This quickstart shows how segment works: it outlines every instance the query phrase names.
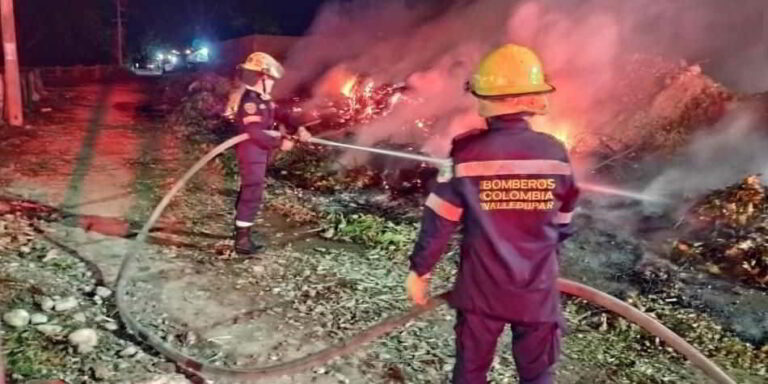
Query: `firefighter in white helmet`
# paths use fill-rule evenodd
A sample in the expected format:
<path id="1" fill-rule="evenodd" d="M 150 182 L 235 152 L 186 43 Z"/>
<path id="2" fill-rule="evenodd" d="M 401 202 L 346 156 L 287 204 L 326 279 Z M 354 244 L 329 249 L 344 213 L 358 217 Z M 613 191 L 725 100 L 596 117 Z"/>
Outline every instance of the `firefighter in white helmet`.
<path id="1" fill-rule="evenodd" d="M 288 136 L 277 137 L 269 135 L 264 131 L 275 129 L 275 106 L 271 94 L 275 81 L 283 77 L 284 70 L 281 64 L 268 54 L 260 52 L 250 54 L 245 63 L 238 65 L 238 79 L 244 85 L 232 93 L 226 114 L 235 120 L 239 133 L 248 133 L 251 139 L 237 145 L 235 149 L 241 181 L 240 189 L 236 205 L 235 230 L 235 251 L 241 255 L 252 255 L 263 248 L 263 244 L 251 238 L 251 234 L 255 219 L 261 207 L 265 183 L 266 167 L 271 151 L 278 149 L 285 151 L 291 150 L 296 142 Z M 311 136 L 302 126 L 298 131 L 300 140 L 306 140 Z"/>

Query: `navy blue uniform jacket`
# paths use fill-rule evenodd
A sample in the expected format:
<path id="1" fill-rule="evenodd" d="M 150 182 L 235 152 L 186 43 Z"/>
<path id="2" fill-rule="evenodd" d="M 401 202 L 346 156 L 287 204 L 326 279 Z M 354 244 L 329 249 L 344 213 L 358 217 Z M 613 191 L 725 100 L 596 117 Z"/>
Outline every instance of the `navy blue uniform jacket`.
<path id="1" fill-rule="evenodd" d="M 241 99 L 240 104 L 235 117 L 239 133 L 248 133 L 251 139 L 241 143 L 236 148 L 237 153 L 244 163 L 266 163 L 269 157 L 270 151 L 280 146 L 281 138 L 267 135 L 265 131 L 273 128 L 275 121 L 275 104 L 271 101 L 262 99 L 258 93 L 250 90 L 246 90 Z"/>
<path id="2" fill-rule="evenodd" d="M 520 115 L 506 115 L 489 119 L 489 129 L 471 132 L 454 140 L 451 156 L 454 162 L 454 178 L 447 182 L 438 184 L 427 199 L 420 234 L 410 258 L 412 270 L 421 276 L 431 271 L 460 223 L 462 236 L 458 277 L 450 301 L 455 308 L 511 321 L 528 322 L 561 321 L 559 294 L 555 285 L 558 274 L 557 252 L 559 243 L 570 235 L 570 223 L 578 193 L 566 148 L 552 136 L 534 131 Z"/>

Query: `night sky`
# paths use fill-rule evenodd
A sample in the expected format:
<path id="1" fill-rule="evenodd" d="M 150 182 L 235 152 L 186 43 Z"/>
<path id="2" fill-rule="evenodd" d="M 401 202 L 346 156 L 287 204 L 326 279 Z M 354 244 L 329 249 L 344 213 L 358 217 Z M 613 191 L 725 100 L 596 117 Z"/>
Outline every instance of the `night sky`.
<path id="1" fill-rule="evenodd" d="M 143 50 L 150 50 L 160 47 L 182 47 L 191 44 L 193 40 L 216 41 L 257 33 L 272 34 L 301 35 L 310 25 L 323 0 L 121 0 L 124 8 L 125 25 L 125 58 L 129 57 Z M 16 18 L 20 60 L 26 66 L 52 65 L 105 64 L 115 62 L 115 29 L 116 9 L 114 0 L 16 0 Z"/>
<path id="2" fill-rule="evenodd" d="M 127 38 L 129 43 L 140 43 L 144 40 L 156 39 L 175 44 L 189 43 L 194 38 L 216 40 L 226 39 L 254 33 L 301 35 L 310 25 L 323 0 L 292 0 L 288 1 L 268 0 L 123 0 L 129 19 L 126 25 L 128 32 Z"/>

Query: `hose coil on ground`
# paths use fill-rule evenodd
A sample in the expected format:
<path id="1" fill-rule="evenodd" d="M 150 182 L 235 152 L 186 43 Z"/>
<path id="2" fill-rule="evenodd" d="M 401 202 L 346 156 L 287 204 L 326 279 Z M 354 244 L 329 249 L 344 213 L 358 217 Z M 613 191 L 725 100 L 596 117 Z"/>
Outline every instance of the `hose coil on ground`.
<path id="1" fill-rule="evenodd" d="M 238 369 L 209 364 L 187 355 L 167 343 L 138 322 L 127 309 L 128 295 L 126 291 L 130 273 L 142 244 L 146 242 L 149 233 L 171 200 L 198 171 L 210 161 L 226 150 L 249 138 L 247 134 L 242 134 L 228 140 L 214 148 L 191 167 L 173 186 L 153 211 L 150 217 L 139 232 L 134 248 L 127 253 L 120 268 L 116 285 L 116 302 L 121 319 L 128 330 L 168 358 L 174 361 L 184 370 L 207 379 L 230 382 L 245 382 L 298 373 L 350 353 L 360 347 L 384 335 L 445 303 L 448 292 L 432 298 L 426 305 L 413 308 L 408 312 L 390 317 L 342 343 L 294 360 L 266 367 Z M 719 367 L 686 341 L 656 320 L 617 298 L 582 284 L 564 279 L 558 279 L 558 288 L 561 292 L 581 298 L 622 316 L 658 337 L 688 359 L 718 384 L 736 384 L 733 380 Z"/>

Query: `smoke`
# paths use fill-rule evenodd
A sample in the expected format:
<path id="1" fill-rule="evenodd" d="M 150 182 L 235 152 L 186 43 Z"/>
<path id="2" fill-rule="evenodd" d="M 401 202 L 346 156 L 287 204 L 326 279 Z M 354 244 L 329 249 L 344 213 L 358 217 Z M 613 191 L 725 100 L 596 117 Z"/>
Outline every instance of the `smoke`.
<path id="1" fill-rule="evenodd" d="M 706 193 L 738 182 L 750 175 L 759 174 L 763 182 L 768 182 L 768 121 L 763 105 L 748 103 L 740 103 L 733 108 L 719 123 L 700 132 L 692 138 L 687 146 L 671 159 L 665 156 L 649 159 L 638 165 L 633 173 L 635 177 L 620 187 L 604 184 L 593 175 L 583 174 L 578 178 L 584 195 L 591 194 L 600 198 L 582 202 L 582 209 L 586 209 L 589 215 L 613 230 L 619 229 L 625 233 L 648 235 L 647 231 L 663 230 L 659 239 L 666 239 L 670 229 L 670 221 L 686 217 L 691 206 Z"/>
<path id="2" fill-rule="evenodd" d="M 696 197 L 704 193 L 736 182 L 751 174 L 761 174 L 763 181 L 768 181 L 768 150 L 768 130 L 764 129 L 768 126 L 764 114 L 747 108 L 741 108 L 732 112 L 708 132 L 703 132 L 695 137 L 676 162 L 660 174 L 645 188 L 644 195 L 668 199 L 679 203 L 687 197 Z"/>
<path id="3" fill-rule="evenodd" d="M 558 89 L 552 96 L 553 113 L 537 125 L 539 129 L 547 131 L 567 129 L 568 141 L 588 140 L 601 135 L 623 135 L 623 127 L 617 126 L 623 117 L 647 108 L 664 86 L 664 79 L 679 70 L 682 60 L 700 64 L 705 74 L 737 91 L 755 92 L 768 89 L 768 2 L 761 0 L 740 0 L 737 5 L 721 0 L 633 1 L 591 0 L 536 0 L 520 1 L 498 0 L 454 1 L 447 7 L 444 1 L 363 1 L 330 4 L 319 14 L 308 36 L 291 51 L 286 64 L 289 75 L 280 91 L 285 94 L 328 73 L 342 70 L 370 75 L 377 83 L 408 82 L 410 102 L 397 104 L 388 116 L 356 129 L 358 143 L 369 145 L 382 141 L 409 142 L 434 155 L 446 155 L 452 137 L 468 129 L 482 128 L 483 121 L 474 115 L 475 101 L 461 89 L 478 60 L 492 48 L 508 41 L 531 46 L 541 55 L 547 75 Z M 415 120 L 430 119 L 436 122 L 427 134 Z M 361 159 L 351 153 L 346 159 Z"/>

